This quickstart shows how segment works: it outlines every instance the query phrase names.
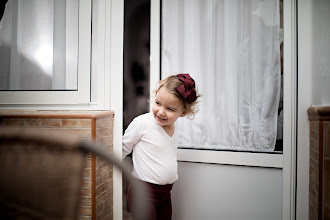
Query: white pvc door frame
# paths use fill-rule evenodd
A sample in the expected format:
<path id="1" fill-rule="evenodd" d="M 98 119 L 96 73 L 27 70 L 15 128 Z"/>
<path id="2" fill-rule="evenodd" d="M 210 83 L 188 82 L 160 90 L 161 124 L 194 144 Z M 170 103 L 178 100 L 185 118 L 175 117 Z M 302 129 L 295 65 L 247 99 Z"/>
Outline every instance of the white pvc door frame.
<path id="1" fill-rule="evenodd" d="M 227 164 L 248 166 L 275 167 L 283 169 L 283 186 L 282 219 L 295 219 L 296 201 L 296 158 L 297 154 L 296 149 L 296 122 L 297 108 L 296 104 L 297 96 L 297 57 L 296 53 L 297 49 L 296 16 L 296 0 L 284 0 L 283 4 L 284 22 L 284 100 L 284 133 L 283 154 L 262 154 L 258 153 L 228 152 L 220 151 L 215 153 L 214 151 L 203 151 L 203 161 L 193 150 L 179 149 L 178 154 L 178 160 L 205 163 L 210 163 Z M 160 19 L 161 0 L 151 0 L 150 49 L 150 90 L 152 91 L 153 87 L 160 78 L 160 39 L 161 32 L 160 27 L 161 17 Z"/>

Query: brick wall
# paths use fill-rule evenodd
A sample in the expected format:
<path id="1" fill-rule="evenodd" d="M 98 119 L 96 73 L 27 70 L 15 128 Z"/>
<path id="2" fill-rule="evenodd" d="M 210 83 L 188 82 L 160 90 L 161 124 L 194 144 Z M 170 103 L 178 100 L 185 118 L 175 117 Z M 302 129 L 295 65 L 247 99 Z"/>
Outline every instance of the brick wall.
<path id="1" fill-rule="evenodd" d="M 309 198 L 309 220 L 324 219 L 330 219 L 330 107 L 312 107 L 308 109 L 308 114 L 310 122 L 310 165 Z"/>
<path id="2" fill-rule="evenodd" d="M 113 168 L 111 164 L 106 163 L 102 159 L 97 157 L 95 164 L 95 193 L 96 215 L 96 219 L 112 219 L 113 215 L 113 199 L 112 201 L 113 195 L 113 183 L 112 179 L 113 175 Z M 113 116 L 102 118 L 96 120 L 96 132 L 95 136 L 96 138 L 96 142 L 100 143 L 110 151 L 112 151 L 113 135 L 112 137 L 113 131 Z"/>
<path id="3" fill-rule="evenodd" d="M 323 214 L 322 212 L 323 219 L 330 219 L 330 121 L 325 121 L 323 124 L 323 144 L 324 148 L 323 163 L 323 193 L 322 191 L 323 199 L 323 203 L 322 208 Z"/>
<path id="4" fill-rule="evenodd" d="M 79 136 L 82 140 L 89 141 L 94 141 L 100 144 L 109 151 L 112 151 L 113 144 L 113 119 L 114 115 L 112 111 L 43 111 L 21 110 L 0 110 L 0 127 L 12 127 L 25 128 L 37 130 L 39 129 L 58 130 L 74 135 Z M 89 155 L 85 160 L 85 170 L 81 194 L 81 200 L 80 219 L 84 220 L 93 219 L 113 219 L 113 183 L 112 179 L 113 175 L 112 165 L 107 163 L 94 155 Z"/>
<path id="5" fill-rule="evenodd" d="M 309 211 L 310 219 L 318 219 L 318 211 L 319 189 L 319 122 L 317 121 L 311 121 L 310 124 L 310 167 L 309 174 L 310 178 L 309 185 Z"/>

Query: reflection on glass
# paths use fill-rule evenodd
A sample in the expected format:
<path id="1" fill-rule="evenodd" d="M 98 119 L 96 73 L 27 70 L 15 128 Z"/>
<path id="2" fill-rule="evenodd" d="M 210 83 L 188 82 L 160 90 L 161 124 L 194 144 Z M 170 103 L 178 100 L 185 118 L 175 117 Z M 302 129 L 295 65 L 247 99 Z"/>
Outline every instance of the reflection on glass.
<path id="1" fill-rule="evenodd" d="M 34 57 L 36 63 L 40 64 L 40 68 L 45 72 L 49 71 L 52 66 L 53 62 L 53 50 L 48 43 L 43 45 L 41 45 L 35 50 Z"/>
<path id="2" fill-rule="evenodd" d="M 78 46 L 78 10 L 79 0 L 5 0 L 0 5 L 0 58 L 0 90 L 77 90 L 77 68 Z"/>

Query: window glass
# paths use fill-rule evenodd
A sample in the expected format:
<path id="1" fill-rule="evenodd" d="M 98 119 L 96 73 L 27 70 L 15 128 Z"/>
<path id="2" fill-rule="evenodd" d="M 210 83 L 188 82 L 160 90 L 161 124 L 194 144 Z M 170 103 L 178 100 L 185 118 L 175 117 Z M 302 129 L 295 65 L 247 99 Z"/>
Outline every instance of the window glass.
<path id="1" fill-rule="evenodd" d="M 0 90 L 4 91 L 11 90 L 77 90 L 78 42 L 78 14 L 79 0 L 7 0 L 1 2 L 0 41 Z"/>
<path id="2" fill-rule="evenodd" d="M 182 119 L 179 123 L 183 128 L 181 133 L 180 146 L 185 148 L 243 151 L 258 152 L 273 152 L 276 144 L 281 84 L 281 66 L 280 47 L 282 38 L 280 28 L 280 0 L 265 1 L 259 0 L 237 1 L 218 0 L 214 1 L 192 0 L 177 0 L 175 1 L 162 1 L 161 73 L 163 78 L 175 73 L 189 73 L 195 80 L 202 95 L 200 103 L 200 110 L 194 120 Z"/>

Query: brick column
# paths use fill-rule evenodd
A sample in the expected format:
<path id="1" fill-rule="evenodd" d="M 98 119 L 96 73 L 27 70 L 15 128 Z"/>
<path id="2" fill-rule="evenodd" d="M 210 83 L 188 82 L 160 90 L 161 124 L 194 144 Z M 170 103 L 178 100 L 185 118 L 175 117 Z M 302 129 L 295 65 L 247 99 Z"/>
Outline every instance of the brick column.
<path id="1" fill-rule="evenodd" d="M 309 185 L 309 219 L 312 220 L 330 219 L 330 107 L 310 107 L 308 110 L 308 114 L 310 122 L 310 170 L 309 174 L 310 178 Z"/>
<path id="2" fill-rule="evenodd" d="M 112 151 L 113 145 L 113 127 L 114 111 L 47 111 L 25 110 L 0 110 L 0 127 L 14 127 L 37 130 L 58 130 L 75 135 L 86 141 L 93 141 L 98 143 L 109 151 Z M 113 169 L 111 164 L 107 164 L 99 158 L 93 155 L 89 155 L 85 160 L 85 170 L 82 188 L 81 199 L 80 215 L 79 219 L 85 220 L 96 219 L 113 219 L 113 184 L 112 180 L 113 174 Z"/>

